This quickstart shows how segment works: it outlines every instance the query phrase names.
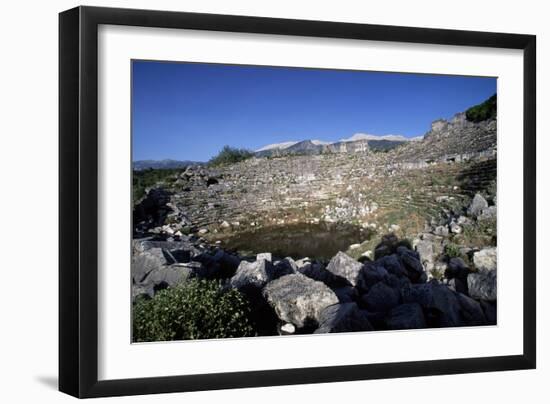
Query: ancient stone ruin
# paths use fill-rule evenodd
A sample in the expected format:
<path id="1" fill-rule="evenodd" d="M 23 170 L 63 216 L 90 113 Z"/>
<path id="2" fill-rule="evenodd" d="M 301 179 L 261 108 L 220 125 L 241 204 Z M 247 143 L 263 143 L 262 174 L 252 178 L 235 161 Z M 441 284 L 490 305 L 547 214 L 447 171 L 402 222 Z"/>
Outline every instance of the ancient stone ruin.
<path id="1" fill-rule="evenodd" d="M 437 120 L 422 140 L 404 143 L 390 150 L 374 151 L 366 147 L 326 148 L 320 153 L 288 154 L 281 153 L 254 157 L 238 163 L 219 167 L 189 166 L 151 188 L 139 199 L 134 201 L 134 233 L 132 266 L 133 298 L 153 298 L 157 292 L 193 278 L 219 279 L 225 287 L 238 290 L 249 298 L 262 322 L 257 335 L 341 332 L 488 325 L 496 324 L 497 279 L 496 274 L 496 119 L 470 123 L 462 112 L 449 121 Z M 304 248 L 292 250 L 292 256 L 285 256 L 285 249 L 267 249 L 259 242 L 266 235 L 290 236 L 293 229 L 307 226 L 325 226 L 327 238 L 317 250 L 308 248 L 320 242 L 313 232 L 298 233 Z M 339 236 L 342 225 L 354 229 L 345 237 Z M 246 249 L 237 240 L 250 240 Z"/>

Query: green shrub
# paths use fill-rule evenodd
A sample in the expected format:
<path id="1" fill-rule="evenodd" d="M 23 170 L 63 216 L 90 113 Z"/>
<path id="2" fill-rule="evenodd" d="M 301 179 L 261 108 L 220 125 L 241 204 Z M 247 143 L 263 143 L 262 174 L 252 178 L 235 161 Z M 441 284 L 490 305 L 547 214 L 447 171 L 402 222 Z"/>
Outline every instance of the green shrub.
<path id="1" fill-rule="evenodd" d="M 466 116 L 467 120 L 474 122 L 480 122 L 488 119 L 492 119 L 496 118 L 497 112 L 497 98 L 496 94 L 491 97 L 482 103 L 477 105 L 470 108 L 466 111 Z"/>
<path id="2" fill-rule="evenodd" d="M 226 145 L 217 155 L 209 160 L 209 164 L 213 166 L 224 165 L 236 163 L 247 159 L 253 156 L 253 153 L 248 150 L 244 149 L 233 148 Z"/>
<path id="3" fill-rule="evenodd" d="M 136 205 L 146 194 L 145 190 L 154 186 L 160 183 L 168 185 L 174 182 L 177 178 L 178 174 L 184 171 L 184 169 L 156 169 L 151 168 L 143 170 L 134 170 L 132 178 L 133 201 Z"/>
<path id="4" fill-rule="evenodd" d="M 460 257 L 461 255 L 460 247 L 457 244 L 451 243 L 447 244 L 446 243 L 444 250 L 446 255 L 450 258 Z"/>
<path id="5" fill-rule="evenodd" d="M 222 338 L 252 336 L 254 333 L 249 318 L 250 310 L 247 299 L 239 291 L 232 289 L 223 291 L 218 281 L 192 279 L 176 287 L 166 289 L 159 292 L 151 299 L 138 299 L 133 307 L 133 341 L 138 342 L 164 341 L 171 340 Z"/>

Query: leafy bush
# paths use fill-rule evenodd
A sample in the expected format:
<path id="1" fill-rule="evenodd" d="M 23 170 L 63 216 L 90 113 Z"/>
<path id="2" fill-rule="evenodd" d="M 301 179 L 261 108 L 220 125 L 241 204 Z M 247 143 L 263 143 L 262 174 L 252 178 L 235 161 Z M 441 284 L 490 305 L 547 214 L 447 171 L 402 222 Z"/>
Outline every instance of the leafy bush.
<path id="1" fill-rule="evenodd" d="M 236 163 L 247 159 L 253 156 L 253 153 L 248 150 L 244 149 L 233 148 L 226 145 L 216 156 L 209 160 L 209 164 L 213 166 L 224 165 Z"/>
<path id="2" fill-rule="evenodd" d="M 158 183 L 170 183 L 176 180 L 178 174 L 185 170 L 183 169 L 157 169 L 149 168 L 151 169 L 139 170 L 134 170 L 132 178 L 133 186 L 132 185 L 133 195 L 133 200 L 134 204 L 138 203 L 141 198 L 145 196 L 145 190 L 152 187 Z"/>
<path id="3" fill-rule="evenodd" d="M 485 120 L 490 119 L 496 118 L 497 110 L 497 98 L 496 94 L 491 97 L 482 103 L 477 105 L 470 108 L 466 111 L 466 116 L 467 120 L 474 122 L 480 122 Z"/>
<path id="4" fill-rule="evenodd" d="M 446 243 L 444 250 L 446 255 L 450 258 L 460 257 L 461 255 L 460 247 L 457 244 L 451 243 L 447 244 Z"/>
<path id="5" fill-rule="evenodd" d="M 254 331 L 249 320 L 250 309 L 246 298 L 239 291 L 232 289 L 223 291 L 218 281 L 192 279 L 176 287 L 163 290 L 159 292 L 151 299 L 138 299 L 133 307 L 133 338 L 135 342 L 165 341 L 170 340 L 220 338 L 252 336 Z"/>

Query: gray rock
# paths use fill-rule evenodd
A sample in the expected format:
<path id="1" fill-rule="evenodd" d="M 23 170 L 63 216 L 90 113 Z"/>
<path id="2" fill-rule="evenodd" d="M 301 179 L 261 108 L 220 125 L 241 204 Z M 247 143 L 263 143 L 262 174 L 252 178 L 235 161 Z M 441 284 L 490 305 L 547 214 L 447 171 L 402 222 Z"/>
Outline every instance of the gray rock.
<path id="1" fill-rule="evenodd" d="M 269 252 L 265 252 L 267 253 L 261 253 L 257 254 L 256 259 L 258 261 L 260 261 L 264 259 L 270 262 L 272 262 L 272 254 Z"/>
<path id="2" fill-rule="evenodd" d="M 491 206 L 482 210 L 481 214 L 478 215 L 477 218 L 478 221 L 489 220 L 496 219 L 497 215 L 497 207 L 495 206 Z"/>
<path id="3" fill-rule="evenodd" d="M 429 262 L 433 262 L 434 260 L 434 251 L 433 244 L 431 241 L 427 240 L 420 240 L 416 245 L 416 250 L 419 254 L 423 263 Z"/>
<path id="4" fill-rule="evenodd" d="M 373 328 L 367 317 L 367 313 L 359 309 L 355 303 L 344 303 L 329 306 L 324 309 L 321 313 L 319 324 L 319 328 L 313 333 L 330 333 L 345 332 L 368 331 L 372 331 Z"/>
<path id="5" fill-rule="evenodd" d="M 409 287 L 402 290 L 403 303 L 419 303 L 424 309 L 429 311 L 432 315 L 428 322 L 437 327 L 461 326 L 460 305 L 454 292 L 445 285 L 432 281 L 428 284 L 414 284 Z"/>
<path id="6" fill-rule="evenodd" d="M 386 324 L 387 328 L 392 330 L 413 329 L 418 329 L 427 327 L 422 308 L 418 303 L 409 303 L 400 305 L 391 310 L 386 319 Z"/>
<path id="7" fill-rule="evenodd" d="M 361 300 L 369 311 L 376 312 L 385 312 L 390 310 L 399 304 L 400 297 L 398 292 L 394 289 L 382 282 L 379 282 L 370 288 L 369 292 L 365 295 L 362 296 Z"/>
<path id="8" fill-rule="evenodd" d="M 280 334 L 283 335 L 291 335 L 295 333 L 296 331 L 296 329 L 294 325 L 290 323 L 286 323 L 280 327 Z"/>
<path id="9" fill-rule="evenodd" d="M 192 268 L 179 266 L 166 266 L 164 267 L 158 268 L 151 272 L 145 281 L 148 285 L 152 284 L 155 289 L 161 289 L 165 287 L 172 287 L 186 280 L 194 275 L 193 273 L 194 271 Z"/>
<path id="10" fill-rule="evenodd" d="M 497 264 L 497 251 L 496 247 L 489 247 L 481 250 L 473 254 L 473 259 L 474 265 L 478 270 L 483 269 L 491 271 L 496 270 Z"/>
<path id="11" fill-rule="evenodd" d="M 449 230 L 447 226 L 436 226 L 434 230 L 434 234 L 438 236 L 447 237 L 449 234 Z"/>
<path id="12" fill-rule="evenodd" d="M 133 283 L 137 284 L 142 283 L 151 271 L 162 267 L 169 264 L 168 263 L 163 253 L 161 248 L 150 248 L 150 249 L 132 256 L 131 270 Z"/>
<path id="13" fill-rule="evenodd" d="M 451 233 L 456 234 L 460 234 L 462 231 L 462 227 L 455 222 L 454 221 L 449 224 L 449 228 L 451 232 Z"/>
<path id="14" fill-rule="evenodd" d="M 470 296 L 476 299 L 481 299 L 489 301 L 495 301 L 497 298 L 497 270 L 488 270 L 482 269 L 475 273 L 470 273 L 467 278 L 468 290 Z"/>
<path id="15" fill-rule="evenodd" d="M 480 304 L 475 300 L 461 293 L 457 293 L 456 295 L 460 305 L 462 318 L 466 325 L 475 326 L 483 325 L 487 324 L 487 320 Z"/>
<path id="16" fill-rule="evenodd" d="M 333 274 L 349 282 L 352 286 L 356 285 L 360 276 L 361 270 L 363 266 L 362 264 L 346 254 L 342 252 L 338 252 L 330 261 L 326 269 Z"/>
<path id="17" fill-rule="evenodd" d="M 298 328 L 302 328 L 306 326 L 319 323 L 320 317 L 322 310 L 331 305 L 338 303 L 338 299 L 335 293 L 323 283 L 318 281 L 313 280 L 301 274 L 296 274 L 286 275 L 267 284 L 263 290 L 263 295 L 281 320 L 294 325 Z"/>
<path id="18" fill-rule="evenodd" d="M 254 288 L 261 288 L 267 284 L 272 279 L 273 269 L 271 262 L 265 260 L 261 260 L 250 263 L 246 261 L 241 261 L 234 276 L 230 280 L 231 287 L 239 289 Z"/>
<path id="19" fill-rule="evenodd" d="M 488 204 L 481 194 L 477 193 L 474 197 L 468 209 L 468 214 L 471 216 L 476 217 L 480 214 L 481 214 L 484 209 L 488 207 Z"/>

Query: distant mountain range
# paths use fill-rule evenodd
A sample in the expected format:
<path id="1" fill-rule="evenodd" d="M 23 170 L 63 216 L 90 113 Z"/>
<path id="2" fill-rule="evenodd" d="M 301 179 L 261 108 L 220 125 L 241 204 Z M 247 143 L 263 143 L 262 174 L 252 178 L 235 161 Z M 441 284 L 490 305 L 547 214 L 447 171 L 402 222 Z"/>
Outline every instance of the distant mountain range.
<path id="1" fill-rule="evenodd" d="M 205 163 L 199 162 L 184 160 L 186 161 L 167 159 L 161 160 L 137 160 L 132 163 L 133 170 L 158 169 L 171 169 L 182 168 L 186 167 L 190 165 L 200 165 Z"/>
<path id="2" fill-rule="evenodd" d="M 261 157 L 300 154 L 312 154 L 345 152 L 364 151 L 368 149 L 376 151 L 383 151 L 393 149 L 401 144 L 413 141 L 420 141 L 424 137 L 407 138 L 401 135 L 377 135 L 358 133 L 351 137 L 335 142 L 329 142 L 318 140 L 289 141 L 280 143 L 267 145 L 260 148 L 255 151 L 256 156 Z"/>

